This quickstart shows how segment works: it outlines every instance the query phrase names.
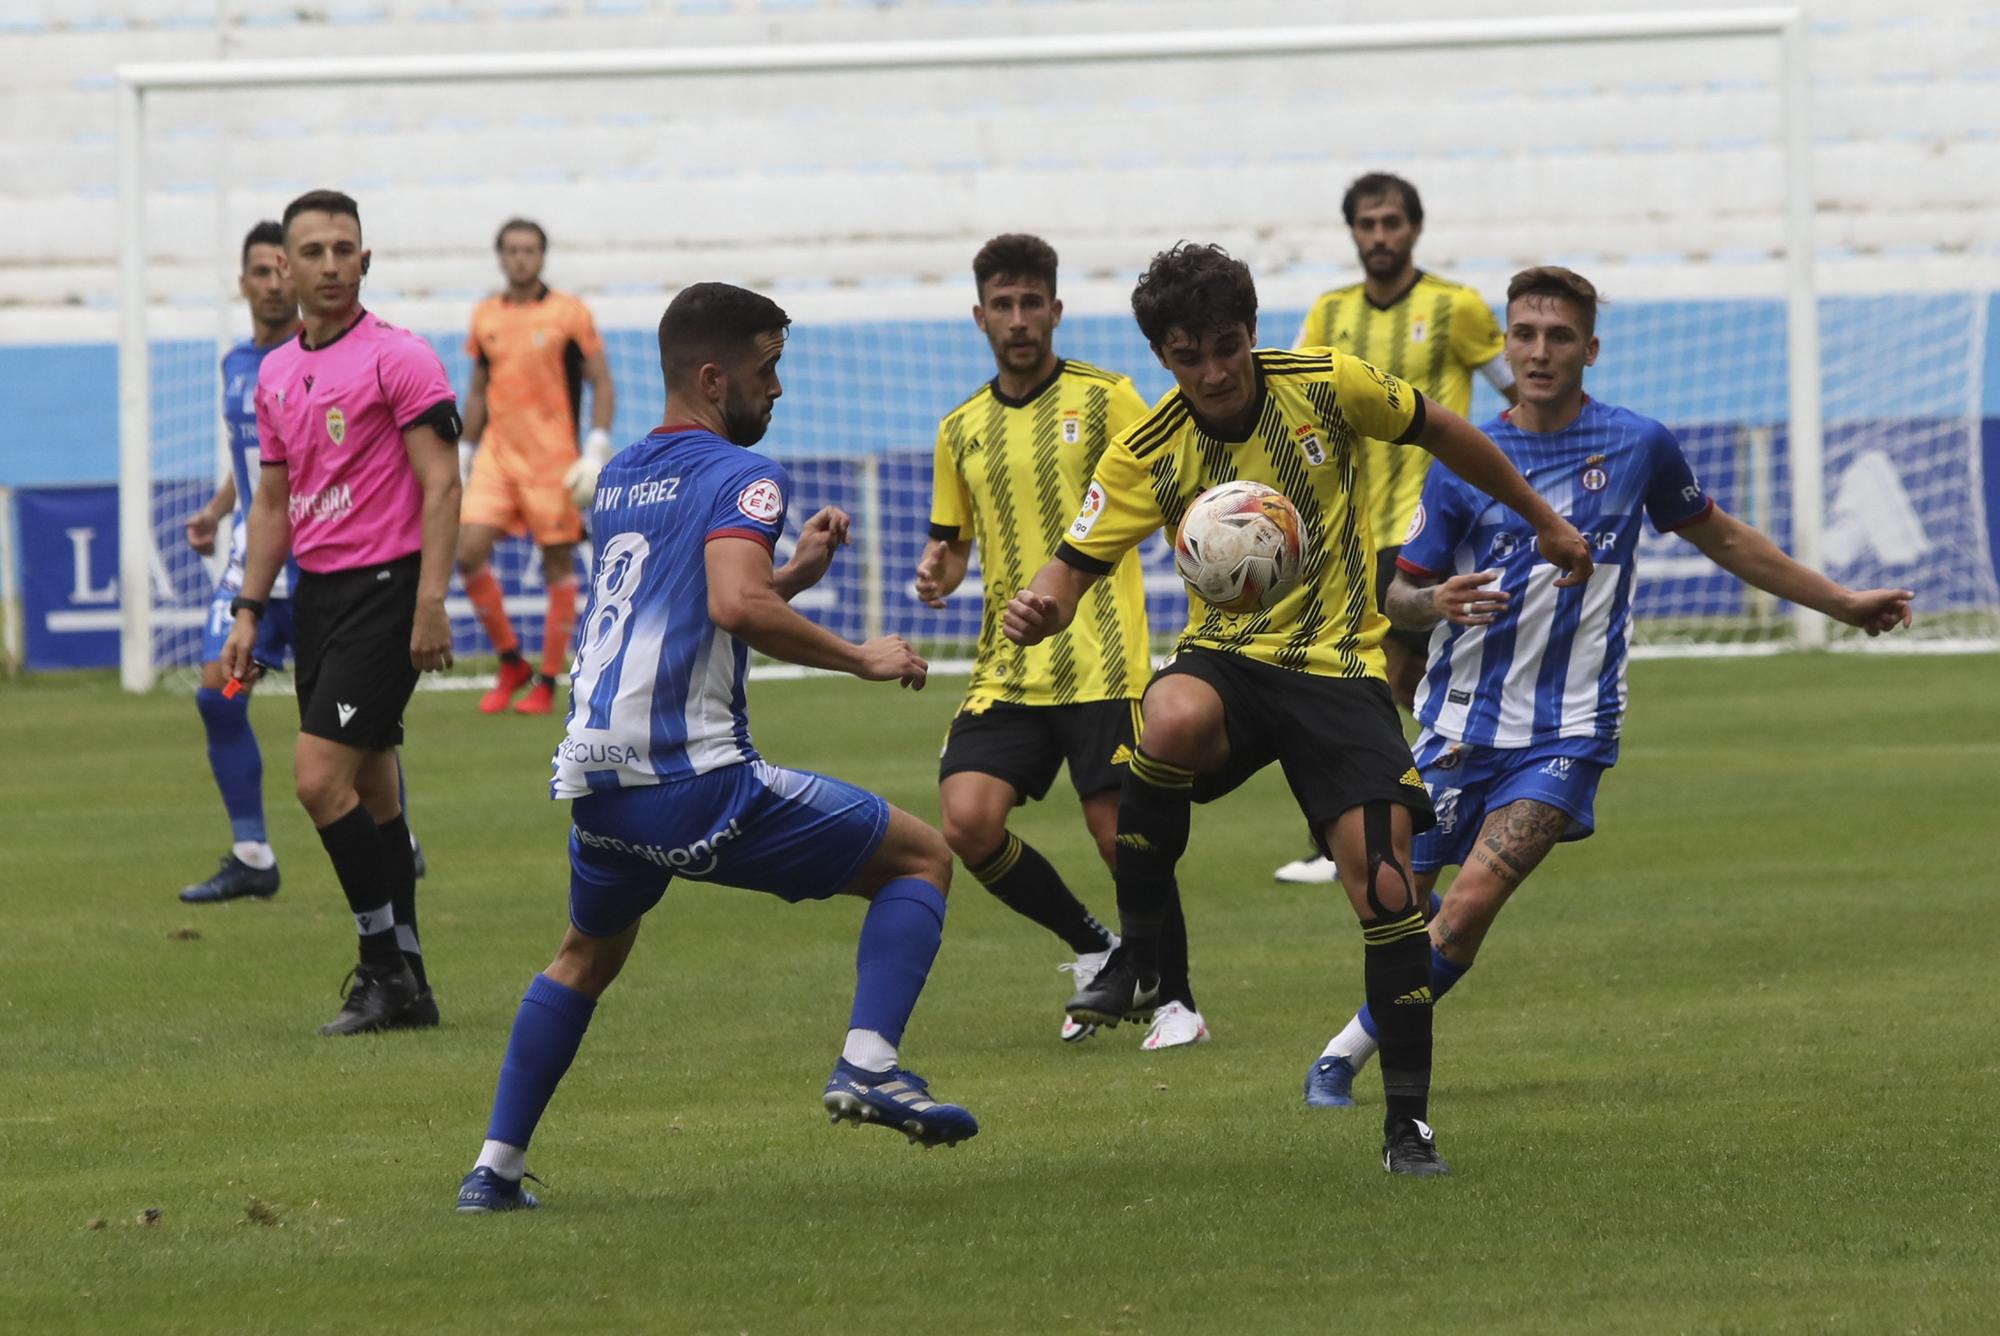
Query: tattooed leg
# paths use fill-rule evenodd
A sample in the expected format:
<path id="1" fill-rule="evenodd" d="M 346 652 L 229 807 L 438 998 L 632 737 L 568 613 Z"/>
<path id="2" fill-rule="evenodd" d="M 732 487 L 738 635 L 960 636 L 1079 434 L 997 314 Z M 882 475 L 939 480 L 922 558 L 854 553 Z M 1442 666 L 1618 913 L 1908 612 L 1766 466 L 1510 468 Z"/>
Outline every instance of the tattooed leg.
<path id="1" fill-rule="evenodd" d="M 1431 924 L 1431 940 L 1441 955 L 1460 965 L 1470 966 L 1503 904 L 1556 844 L 1569 825 L 1569 815 L 1548 804 L 1523 799 L 1488 815 L 1473 850 L 1444 897 L 1442 909 Z"/>

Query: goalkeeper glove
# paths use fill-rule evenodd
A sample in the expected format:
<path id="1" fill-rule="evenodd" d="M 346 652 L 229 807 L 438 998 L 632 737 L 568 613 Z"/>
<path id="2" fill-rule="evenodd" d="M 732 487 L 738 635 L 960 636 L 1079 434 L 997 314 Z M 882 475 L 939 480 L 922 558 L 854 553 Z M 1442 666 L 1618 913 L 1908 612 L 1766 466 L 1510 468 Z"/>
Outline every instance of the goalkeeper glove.
<path id="1" fill-rule="evenodd" d="M 457 446 L 460 478 L 462 485 L 469 485 L 472 474 L 475 456 L 478 449 L 478 442 L 460 439 Z"/>
<path id="2" fill-rule="evenodd" d="M 563 480 L 575 505 L 581 510 L 588 510 L 594 498 L 599 474 L 613 454 L 609 432 L 602 428 L 593 428 L 586 436 L 580 457 L 565 473 Z"/>

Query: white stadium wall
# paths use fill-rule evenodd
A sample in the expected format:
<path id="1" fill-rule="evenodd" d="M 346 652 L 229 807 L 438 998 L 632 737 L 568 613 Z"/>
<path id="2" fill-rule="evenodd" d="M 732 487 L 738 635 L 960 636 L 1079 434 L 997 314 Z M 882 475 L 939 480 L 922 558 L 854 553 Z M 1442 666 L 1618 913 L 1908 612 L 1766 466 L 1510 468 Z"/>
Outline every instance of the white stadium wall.
<path id="1" fill-rule="evenodd" d="M 1153 251 L 1183 236 L 1225 243 L 1256 270 L 1269 342 L 1288 342 L 1310 298 L 1355 276 L 1338 200 L 1354 174 L 1382 167 L 1418 182 L 1429 213 L 1419 261 L 1498 300 L 1513 270 L 1550 261 L 1580 268 L 1610 296 L 1598 390 L 1683 427 L 1732 486 L 1732 506 L 1785 534 L 1785 214 L 1781 70 L 1775 41 L 1717 41 L 1100 66 L 189 93 L 148 97 L 146 265 L 156 472 L 198 480 L 212 434 L 215 345 L 240 334 L 233 265 L 242 232 L 305 188 L 335 184 L 359 197 L 374 256 L 369 306 L 434 338 L 455 376 L 469 306 L 493 286 L 492 232 L 501 218 L 524 213 L 551 233 L 550 281 L 584 296 L 610 336 L 627 438 L 656 420 L 650 333 L 666 297 L 688 282 L 719 277 L 770 291 L 798 321 L 791 386 L 772 445 L 824 474 L 829 498 L 882 501 L 884 526 L 921 531 L 930 425 L 991 369 L 968 322 L 970 254 L 991 233 L 1018 228 L 1046 234 L 1064 255 L 1065 348 L 1165 387 L 1125 314 L 1132 277 Z M 734 46 L 1383 22 L 1379 6 L 1236 0 L 876 0 L 329 0 L 308 6 L 249 0 L 14 0 L 1 9 L 0 186 L 11 235 L 0 273 L 0 376 L 27 406 L 0 447 L 0 482 L 114 476 L 117 255 L 116 67 L 134 62 Z M 1811 6 L 1809 119 L 1828 450 L 1829 539 L 1870 574 L 1963 547 L 1967 607 L 1992 602 L 1978 441 L 1988 308 L 2000 267 L 2000 3 L 1943 0 L 1922 12 L 1853 0 Z M 1755 640 L 1774 614 L 1690 577 L 1662 620 L 1725 618 L 1724 639 Z M 1850 512 L 1884 466 L 1896 474 L 1923 535 L 1875 542 Z M 1681 12 L 1655 0 L 1585 7 L 1520 1 L 1507 16 Z M 1494 18 L 1477 0 L 1422 5 L 1424 21 Z M 884 590 L 858 592 L 854 617 L 880 619 Z M 1973 498 L 1934 524 L 1932 500 Z M 942 635 L 963 637 L 977 597 Z M 900 570 L 900 540 L 875 555 Z"/>

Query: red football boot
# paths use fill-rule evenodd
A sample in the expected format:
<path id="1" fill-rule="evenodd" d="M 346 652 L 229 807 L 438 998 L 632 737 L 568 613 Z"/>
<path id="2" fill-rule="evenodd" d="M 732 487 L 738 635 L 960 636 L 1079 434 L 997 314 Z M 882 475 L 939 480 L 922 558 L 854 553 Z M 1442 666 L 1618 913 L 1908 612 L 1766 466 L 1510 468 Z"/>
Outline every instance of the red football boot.
<path id="1" fill-rule="evenodd" d="M 534 675 L 532 667 L 523 659 L 503 660 L 500 664 L 495 685 L 480 698 L 479 707 L 482 713 L 493 714 L 505 711 L 514 696 Z"/>
<path id="2" fill-rule="evenodd" d="M 513 706 L 515 712 L 524 715 L 550 715 L 554 708 L 554 685 L 546 680 L 538 680 L 527 694 Z"/>

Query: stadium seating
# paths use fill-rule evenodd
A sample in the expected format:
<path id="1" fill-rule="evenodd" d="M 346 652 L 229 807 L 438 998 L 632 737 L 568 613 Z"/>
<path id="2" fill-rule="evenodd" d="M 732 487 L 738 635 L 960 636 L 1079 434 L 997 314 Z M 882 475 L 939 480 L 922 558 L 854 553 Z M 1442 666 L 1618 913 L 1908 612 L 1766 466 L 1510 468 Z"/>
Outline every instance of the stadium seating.
<path id="1" fill-rule="evenodd" d="M 544 87 L 501 102 L 468 87 L 373 89 L 358 120 L 351 92 L 289 94 L 247 134 L 241 94 L 158 99 L 151 155 L 153 291 L 172 306 L 213 306 L 216 250 L 228 251 L 245 220 L 308 186 L 337 180 L 386 218 L 382 291 L 452 316 L 491 282 L 490 230 L 499 217 L 529 211 L 557 238 L 563 282 L 596 300 L 655 296 L 693 278 L 724 276 L 859 305 L 896 290 L 960 282 L 966 252 L 997 223 L 1031 223 L 1063 239 L 1067 271 L 1116 280 L 1161 240 L 1153 218 L 1248 248 L 1272 290 L 1302 298 L 1347 262 L 1328 226 L 1347 176 L 1371 164 L 1409 172 L 1435 201 L 1426 262 L 1489 287 L 1520 262 L 1557 257 L 1585 260 L 1615 289 L 1673 296 L 1692 259 L 1750 265 L 1772 254 L 1780 205 L 1775 127 L 1769 124 L 1769 53 L 1721 53 L 1695 102 L 1649 73 L 1642 50 L 1594 52 L 1586 65 L 1555 52 L 1532 63 L 1489 61 L 1459 87 L 1381 107 L 1381 88 L 1406 86 L 1416 58 L 1381 57 L 1378 81 L 1333 80 L 1303 61 L 1252 89 L 1198 79 L 1163 88 L 1187 67 L 1074 70 L 1020 70 L 1035 95 L 996 132 L 978 81 L 953 74 L 761 82 Z M 1214 4 L 1084 0 L 1059 6 L 1022 0 L 560 0 L 360 0 L 309 7 L 263 0 L 208 0 L 23 0 L 1 22 L 15 76 L 0 97 L 0 179 L 15 260 L 0 269 L 0 341 L 110 334 L 116 250 L 113 68 L 137 60 L 896 39 L 1214 25 Z M 1992 288 L 2000 249 L 1980 220 L 2000 204 L 2000 10 L 1962 0 L 1901 14 L 1877 0 L 1815 7 L 1815 169 L 1824 253 L 1869 272 Z M 1286 134 L 1302 115 L 1366 125 L 1369 157 L 1339 160 Z M 1563 196 L 1631 201 L 1626 209 L 1573 228 L 1551 221 Z M 1676 200 L 1719 191 L 1743 206 L 1694 230 Z M 1299 22 L 1296 5 L 1243 0 L 1228 7 L 1235 24 Z M 1426 7 L 1425 17 L 1486 16 L 1488 7 L 1457 0 Z M 1313 17 L 1367 22 L 1380 16 L 1343 4 Z M 1537 117 L 1534 152 L 1512 148 L 1524 117 Z M 1549 137 L 1552 113 L 1576 133 Z"/>

